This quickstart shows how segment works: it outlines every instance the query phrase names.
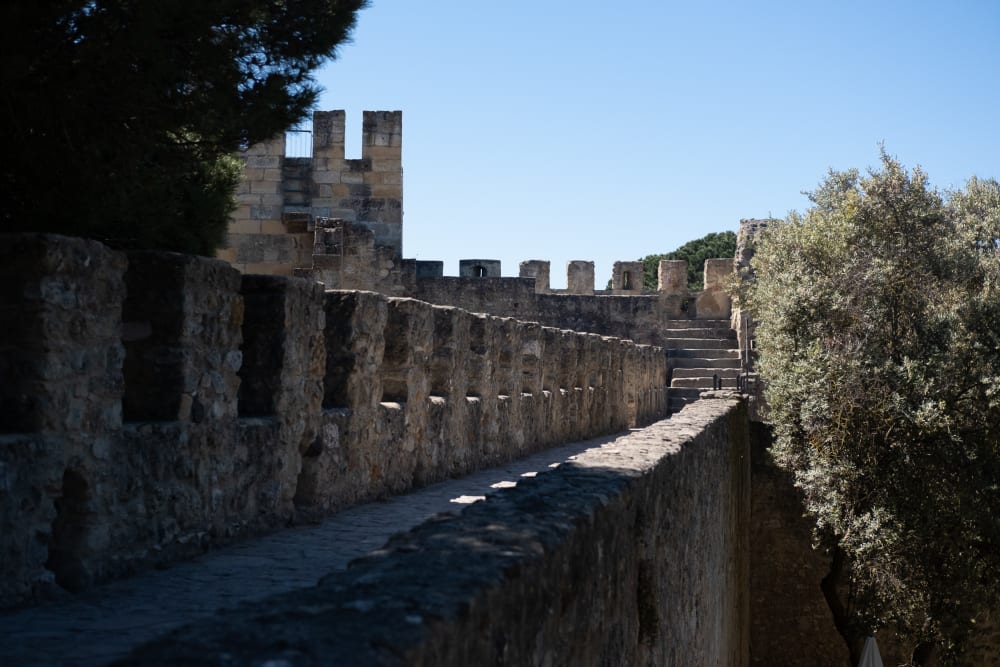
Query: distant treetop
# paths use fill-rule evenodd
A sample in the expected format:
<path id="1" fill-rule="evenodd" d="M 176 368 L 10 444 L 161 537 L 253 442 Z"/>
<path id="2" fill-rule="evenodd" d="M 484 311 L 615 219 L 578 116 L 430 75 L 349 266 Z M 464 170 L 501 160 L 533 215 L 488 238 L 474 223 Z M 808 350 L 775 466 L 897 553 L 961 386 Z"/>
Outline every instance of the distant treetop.
<path id="1" fill-rule="evenodd" d="M 703 289 L 703 272 L 706 259 L 734 257 L 736 249 L 736 234 L 731 231 L 710 233 L 699 239 L 689 241 L 670 253 L 649 255 L 640 259 L 643 263 L 644 271 L 644 289 L 657 290 L 659 261 L 664 260 L 686 260 L 688 264 L 688 288 L 695 291 Z"/>

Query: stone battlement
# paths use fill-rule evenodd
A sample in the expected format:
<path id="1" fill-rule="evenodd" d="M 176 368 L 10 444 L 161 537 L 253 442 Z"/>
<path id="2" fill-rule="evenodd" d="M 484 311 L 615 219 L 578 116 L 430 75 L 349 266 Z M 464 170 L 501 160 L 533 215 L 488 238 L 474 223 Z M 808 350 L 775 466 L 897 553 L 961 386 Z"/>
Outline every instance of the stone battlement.
<path id="1" fill-rule="evenodd" d="M 345 111 L 316 111 L 313 117 L 311 157 L 295 158 L 285 156 L 286 134 L 248 148 L 241 156 L 245 164 L 244 178 L 237 194 L 238 208 L 232 219 L 226 248 L 219 252 L 219 257 L 228 261 L 245 273 L 291 275 L 294 268 L 311 266 L 314 223 L 318 218 L 335 218 L 350 221 L 372 232 L 376 245 L 387 250 L 390 256 L 400 258 L 402 249 L 402 111 L 364 111 L 362 136 L 362 158 L 345 160 Z"/>
<path id="2" fill-rule="evenodd" d="M 169 253 L 117 253 L 94 241 L 42 235 L 0 236 L 0 311 L 6 324 L 0 333 L 0 481 L 6 497 L 0 509 L 0 605 L 13 605 L 55 584 L 73 590 L 153 565 L 196 554 L 207 547 L 521 456 L 546 446 L 614 433 L 666 414 L 667 357 L 661 348 L 368 292 L 325 291 L 318 283 L 288 277 L 243 275 L 222 261 Z"/>
<path id="3" fill-rule="evenodd" d="M 733 258 L 708 260 L 705 270 L 705 290 L 696 294 L 687 291 L 686 262 L 666 261 L 660 263 L 657 290 L 644 290 L 641 261 L 614 262 L 611 289 L 596 289 L 594 262 L 578 259 L 567 263 L 567 288 L 551 289 L 549 261 L 533 259 L 520 263 L 518 278 L 503 278 L 498 259 L 460 259 L 458 279 L 488 281 L 484 283 L 459 283 L 444 274 L 443 262 L 404 259 L 402 245 L 402 111 L 364 111 L 361 159 L 345 160 L 345 111 L 316 111 L 313 118 L 311 158 L 285 157 L 285 134 L 244 151 L 245 176 L 238 195 L 240 206 L 230 226 L 227 244 L 217 255 L 245 273 L 294 275 L 322 282 L 327 288 L 374 291 L 393 296 L 415 297 L 436 303 L 456 305 L 500 316 L 528 317 L 553 326 L 568 327 L 565 317 L 546 317 L 538 307 L 523 308 L 525 279 L 533 279 L 533 292 L 542 295 L 643 297 L 654 295 L 665 297 L 660 303 L 660 319 L 724 319 L 730 317 L 730 302 L 723 283 L 733 270 Z M 499 298 L 475 299 L 483 290 Z M 611 333 L 598 327 L 597 333 Z"/>

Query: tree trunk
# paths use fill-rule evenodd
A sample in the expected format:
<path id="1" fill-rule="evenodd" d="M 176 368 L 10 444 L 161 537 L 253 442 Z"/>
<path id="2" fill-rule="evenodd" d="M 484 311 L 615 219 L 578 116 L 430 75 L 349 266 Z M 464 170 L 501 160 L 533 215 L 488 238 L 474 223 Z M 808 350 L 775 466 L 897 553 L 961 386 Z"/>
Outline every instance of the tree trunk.
<path id="1" fill-rule="evenodd" d="M 847 573 L 847 561 L 845 553 L 839 546 L 834 546 L 833 551 L 833 556 L 829 573 L 821 580 L 820 587 L 832 614 L 836 629 L 843 639 L 850 653 L 851 667 L 855 667 L 859 663 L 863 646 L 864 636 L 859 636 L 850 620 L 847 606 L 838 594 L 838 589 Z"/>
<path id="2" fill-rule="evenodd" d="M 911 665 L 924 667 L 936 664 L 935 656 L 936 657 L 938 645 L 933 642 L 921 642 L 915 646 L 911 658 Z"/>

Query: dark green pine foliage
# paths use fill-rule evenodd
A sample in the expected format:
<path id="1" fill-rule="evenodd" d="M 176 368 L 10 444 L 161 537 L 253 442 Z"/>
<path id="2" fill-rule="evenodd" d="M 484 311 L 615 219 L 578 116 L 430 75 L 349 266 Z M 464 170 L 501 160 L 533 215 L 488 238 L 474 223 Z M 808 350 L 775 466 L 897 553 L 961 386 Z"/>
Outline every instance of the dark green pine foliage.
<path id="1" fill-rule="evenodd" d="M 345 41 L 365 0 L 155 0 L 57 0 L 42 2 L 15 0 L 0 5 L 0 36 L 5 50 L 0 72 L 0 139 L 5 150 L 1 179 L 0 232 L 44 231 L 96 238 L 122 248 L 159 248 L 210 255 L 223 239 L 241 169 L 233 154 L 242 147 L 269 138 L 303 119 L 319 94 L 310 74 Z"/>
<path id="2" fill-rule="evenodd" d="M 656 290 L 658 285 L 658 269 L 660 260 L 688 260 L 688 287 L 695 291 L 703 289 L 703 276 L 705 259 L 734 258 L 736 247 L 736 234 L 731 231 L 710 233 L 699 239 L 689 241 L 672 252 L 647 256 L 640 259 L 643 263 L 644 271 L 644 289 Z"/>

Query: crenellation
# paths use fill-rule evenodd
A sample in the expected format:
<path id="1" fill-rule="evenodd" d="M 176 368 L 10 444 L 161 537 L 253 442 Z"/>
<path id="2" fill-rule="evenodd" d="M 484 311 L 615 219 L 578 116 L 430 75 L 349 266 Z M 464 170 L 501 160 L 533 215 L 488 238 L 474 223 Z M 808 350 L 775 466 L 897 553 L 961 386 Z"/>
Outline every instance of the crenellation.
<path id="1" fill-rule="evenodd" d="M 242 275 L 223 261 L 166 253 L 115 253 L 94 242 L 38 236 L 0 246 L 14 276 L 33 258 L 52 257 L 17 278 L 23 288 L 0 293 L 0 309 L 14 323 L 0 337 L 0 364 L 25 371 L 1 387 L 6 448 L 0 448 L 0 465 L 18 472 L 7 488 L 34 497 L 58 499 L 57 510 L 2 512 L 5 581 L 0 598 L 5 605 L 29 598 L 42 581 L 77 589 L 143 567 L 194 555 L 202 549 L 443 478 L 509 459 L 548 445 L 617 431 L 665 414 L 666 401 L 650 402 L 663 388 L 642 386 L 646 382 L 664 383 L 667 361 L 664 353 L 649 354 L 619 340 L 363 291 L 326 291 L 313 281 L 277 276 Z M 47 550 L 13 548 L 23 531 L 51 536 Z M 609 371 L 643 400 L 628 406 L 618 385 L 600 379 Z M 44 294 L 48 305 L 17 312 L 22 294 Z M 69 331 L 65 341 L 33 331 Z M 30 456 L 36 467 L 20 464 Z"/>
<path id="2" fill-rule="evenodd" d="M 343 159 L 344 111 L 315 113 L 312 158 L 281 158 L 280 169 L 248 168 L 249 192 L 240 196 L 241 206 L 231 225 L 229 240 L 220 254 L 244 272 L 254 271 L 311 277 L 330 288 L 371 290 L 394 296 L 406 296 L 467 309 L 613 335 L 638 335 L 640 340 L 659 344 L 658 327 L 668 319 L 708 318 L 729 312 L 728 294 L 712 282 L 703 294 L 688 292 L 685 262 L 660 263 L 658 291 L 644 290 L 641 261 L 620 261 L 613 264 L 611 289 L 595 289 L 593 261 L 572 261 L 567 264 L 567 289 L 552 290 L 548 260 L 528 260 L 519 265 L 519 278 L 503 278 L 499 260 L 461 259 L 458 278 L 445 277 L 443 264 L 402 258 L 402 113 L 397 111 L 365 111 L 362 132 L 362 158 Z M 288 238 L 321 228 L 325 219 L 335 219 L 341 229 L 337 243 L 330 242 L 320 230 L 313 241 Z M 247 152 L 249 157 L 279 158 L 280 147 L 277 143 Z M 637 301 L 612 301 L 608 297 Z M 273 179 L 280 173 L 280 184 Z"/>
<path id="3" fill-rule="evenodd" d="M 612 273 L 612 289 L 618 292 L 626 292 L 641 293 L 643 290 L 643 277 L 644 269 L 641 261 L 625 262 L 619 261 L 614 263 Z"/>
<path id="4" fill-rule="evenodd" d="M 365 112 L 362 159 L 345 159 L 344 151 L 346 118 L 344 111 L 316 111 L 313 118 L 312 157 L 285 157 L 284 136 L 251 147 L 242 153 L 245 171 L 238 198 L 239 208 L 232 218 L 227 246 L 238 248 L 233 266 L 248 274 L 250 268 L 285 275 L 294 275 L 315 265 L 309 253 L 288 253 L 280 259 L 272 257 L 265 261 L 253 256 L 252 248 L 288 246 L 284 235 L 311 231 L 317 219 L 334 217 L 357 223 L 372 231 L 375 247 L 387 248 L 390 255 L 399 261 L 402 254 L 402 170 L 401 162 L 402 122 L 401 112 Z M 288 215 L 299 216 L 294 227 L 286 224 Z M 248 227 L 247 222 L 273 223 L 256 228 Z M 261 240 L 246 238 L 256 234 Z"/>
<path id="5" fill-rule="evenodd" d="M 459 261 L 459 277 L 464 278 L 497 278 L 501 277 L 501 262 L 498 260 L 486 259 L 463 259 Z"/>
<path id="6" fill-rule="evenodd" d="M 581 295 L 594 295 L 594 262 L 581 260 L 572 260 L 567 263 L 567 293 Z"/>
<path id="7" fill-rule="evenodd" d="M 687 285 L 688 263 L 686 260 L 660 260 L 658 267 L 658 290 L 661 294 L 670 295 L 676 295 L 685 294 L 689 291 Z"/>
<path id="8" fill-rule="evenodd" d="M 333 111 L 317 111 L 313 112 L 312 135 L 312 154 L 314 159 L 325 159 L 335 162 L 342 162 L 345 157 L 346 125 L 346 112 L 341 110 Z"/>

